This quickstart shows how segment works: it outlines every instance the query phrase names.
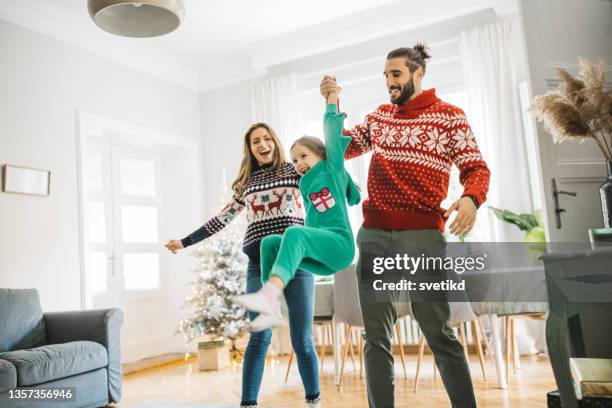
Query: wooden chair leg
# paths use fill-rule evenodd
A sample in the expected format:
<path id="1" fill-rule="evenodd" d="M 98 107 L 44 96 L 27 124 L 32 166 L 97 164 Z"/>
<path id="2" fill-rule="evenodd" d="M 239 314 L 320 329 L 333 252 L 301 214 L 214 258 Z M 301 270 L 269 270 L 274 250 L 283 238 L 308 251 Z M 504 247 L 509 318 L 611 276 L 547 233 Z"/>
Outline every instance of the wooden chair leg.
<path id="1" fill-rule="evenodd" d="M 519 359 L 520 357 L 518 351 L 518 347 L 516 339 L 516 332 L 515 327 L 516 323 L 516 319 L 512 318 L 511 319 L 511 338 L 512 346 L 513 364 L 513 368 L 515 375 L 517 372 L 518 368 L 520 368 L 520 363 Z"/>
<path id="2" fill-rule="evenodd" d="M 482 333 L 483 345 L 483 350 L 485 354 L 491 357 L 492 357 L 492 350 L 488 341 L 487 335 L 481 320 L 479 319 L 481 318 L 477 318 L 476 320 L 479 330 L 480 328 L 480 333 Z"/>
<path id="3" fill-rule="evenodd" d="M 287 382 L 289 373 L 290 373 L 290 370 L 294 356 L 294 350 L 292 349 L 289 360 L 286 372 L 285 379 L 285 383 Z"/>
<path id="4" fill-rule="evenodd" d="M 477 351 L 481 368 L 483 375 L 484 381 L 486 382 L 488 381 L 486 372 L 485 365 L 484 357 L 482 348 L 481 339 L 479 333 L 478 325 L 477 325 L 476 321 L 472 321 L 472 327 L 474 338 L 475 344 L 476 342 Z"/>
<path id="5" fill-rule="evenodd" d="M 325 351 L 326 353 L 325 346 L 325 339 L 327 335 L 327 324 L 323 323 L 321 327 L 321 343 L 320 370 L 321 374 L 323 371 L 325 356 Z"/>
<path id="6" fill-rule="evenodd" d="M 345 344 L 344 349 L 342 355 L 340 371 L 339 375 L 338 388 L 340 389 L 342 385 L 342 381 L 344 370 L 345 363 L 348 352 L 349 346 L 350 325 L 346 324 L 345 337 Z"/>
<path id="7" fill-rule="evenodd" d="M 435 355 L 433 358 L 433 375 L 434 383 L 437 382 L 437 367 L 435 359 Z"/>
<path id="8" fill-rule="evenodd" d="M 360 363 L 360 367 L 359 378 L 361 379 L 363 378 L 364 362 L 364 350 L 363 339 L 361 333 L 361 329 L 359 329 L 358 337 L 359 357 Z"/>
<path id="9" fill-rule="evenodd" d="M 335 344 L 335 326 L 333 320 L 328 321 L 329 332 L 331 335 L 331 341 L 329 345 L 329 348 L 331 352 L 332 358 L 335 358 L 335 348 L 334 350 Z"/>
<path id="10" fill-rule="evenodd" d="M 425 337 L 422 333 L 419 342 L 419 348 L 417 360 L 416 371 L 415 378 L 414 389 L 413 389 L 416 394 L 418 386 L 420 372 L 420 368 L 423 357 L 425 344 Z"/>
<path id="11" fill-rule="evenodd" d="M 400 352 L 400 356 L 404 374 L 405 378 L 409 378 L 407 376 L 407 372 L 405 363 L 405 359 L 403 345 L 400 334 L 399 322 L 398 321 L 395 325 L 396 334 L 399 348 Z"/>
<path id="12" fill-rule="evenodd" d="M 356 371 L 355 355 L 354 351 L 353 342 L 353 331 L 352 328 L 349 332 L 349 336 L 347 340 L 349 344 L 349 348 L 351 359 L 352 364 L 353 368 L 353 371 Z"/>

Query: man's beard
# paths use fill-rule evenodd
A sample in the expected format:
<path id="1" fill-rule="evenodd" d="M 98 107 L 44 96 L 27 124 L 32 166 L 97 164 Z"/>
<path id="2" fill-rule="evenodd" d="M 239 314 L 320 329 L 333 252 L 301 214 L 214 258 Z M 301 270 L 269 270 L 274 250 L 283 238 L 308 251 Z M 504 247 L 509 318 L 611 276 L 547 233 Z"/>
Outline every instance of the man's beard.
<path id="1" fill-rule="evenodd" d="M 401 89 L 400 96 L 396 98 L 391 97 L 390 99 L 393 104 L 402 105 L 408 101 L 413 95 L 415 91 L 414 83 L 414 79 L 412 77 L 409 82 L 404 85 Z M 398 89 L 397 87 L 393 87 L 390 89 Z"/>

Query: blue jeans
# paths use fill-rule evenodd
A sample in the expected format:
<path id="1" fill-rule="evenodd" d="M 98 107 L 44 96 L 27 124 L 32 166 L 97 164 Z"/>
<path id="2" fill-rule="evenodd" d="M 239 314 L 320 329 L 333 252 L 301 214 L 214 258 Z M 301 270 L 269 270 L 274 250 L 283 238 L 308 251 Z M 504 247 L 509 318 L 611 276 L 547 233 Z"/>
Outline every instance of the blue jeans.
<path id="1" fill-rule="evenodd" d="M 300 270 L 284 289 L 284 293 L 288 308 L 290 333 L 292 345 L 295 352 L 298 367 L 305 390 L 306 399 L 315 399 L 319 394 L 318 361 L 312 338 L 312 331 L 314 311 L 314 276 L 308 272 Z M 272 333 L 271 328 L 260 332 L 251 333 L 244 357 L 242 375 L 242 400 L 241 405 L 257 405 L 257 398 L 263 375 L 267 351 L 271 341 Z M 254 293 L 262 287 L 260 264 L 258 259 L 249 259 L 247 271 L 247 293 Z M 254 320 L 258 314 L 253 312 L 248 312 L 249 320 Z"/>

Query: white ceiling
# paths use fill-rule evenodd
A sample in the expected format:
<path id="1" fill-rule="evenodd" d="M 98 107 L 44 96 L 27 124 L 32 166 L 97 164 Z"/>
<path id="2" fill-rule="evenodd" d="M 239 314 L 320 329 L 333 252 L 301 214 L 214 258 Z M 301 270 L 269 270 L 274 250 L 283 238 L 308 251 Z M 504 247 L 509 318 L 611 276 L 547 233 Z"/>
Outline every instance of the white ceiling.
<path id="1" fill-rule="evenodd" d="M 242 49 L 249 44 L 338 18 L 342 16 L 380 6 L 396 0 L 311 0 L 307 1 L 267 0 L 260 1 L 244 0 L 215 1 L 205 0 L 185 0 L 186 18 L 178 30 L 164 37 L 145 40 L 170 53 L 201 64 L 209 63 L 211 56 L 222 54 L 227 50 Z M 88 20 L 86 0 L 53 0 L 53 5 L 59 10 L 76 15 L 80 18 Z"/>
<path id="2" fill-rule="evenodd" d="M 98 29 L 89 18 L 85 0 L 0 0 L 0 18 L 26 27 L 195 91 L 203 91 L 265 74 L 269 67 L 307 56 L 451 18 L 488 8 L 495 8 L 498 13 L 505 13 L 514 8 L 515 0 L 431 0 L 427 2 L 412 0 L 310 0 L 306 2 L 282 0 L 227 0 L 223 1 L 185 0 L 186 18 L 178 30 L 164 37 L 144 39 L 118 37 Z"/>

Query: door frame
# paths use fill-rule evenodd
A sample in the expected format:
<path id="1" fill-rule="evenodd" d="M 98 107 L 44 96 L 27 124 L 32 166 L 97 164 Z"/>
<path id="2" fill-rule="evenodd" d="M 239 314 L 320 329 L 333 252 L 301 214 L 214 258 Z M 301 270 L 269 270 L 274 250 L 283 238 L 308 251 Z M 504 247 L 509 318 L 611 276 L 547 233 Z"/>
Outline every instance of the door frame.
<path id="1" fill-rule="evenodd" d="M 89 237 L 89 226 L 84 222 L 87 214 L 88 192 L 84 187 L 86 166 L 84 161 L 88 153 L 88 146 L 90 137 L 103 137 L 101 130 L 121 134 L 124 144 L 128 147 L 132 144 L 140 146 L 149 146 L 160 145 L 164 147 L 178 148 L 184 150 L 190 159 L 193 174 L 200 174 L 199 162 L 200 154 L 199 144 L 193 140 L 177 136 L 173 134 L 87 112 L 76 111 L 77 161 L 78 216 L 80 283 L 80 295 L 81 309 L 87 309 L 92 307 L 92 294 L 88 293 L 87 254 L 88 250 L 84 240 Z M 192 178 L 192 191 L 199 191 L 199 176 Z"/>

